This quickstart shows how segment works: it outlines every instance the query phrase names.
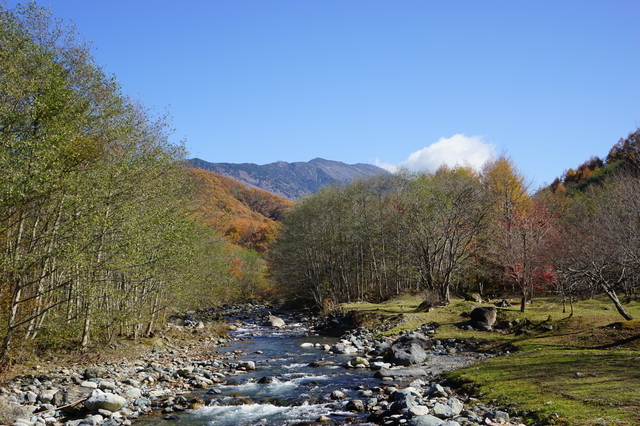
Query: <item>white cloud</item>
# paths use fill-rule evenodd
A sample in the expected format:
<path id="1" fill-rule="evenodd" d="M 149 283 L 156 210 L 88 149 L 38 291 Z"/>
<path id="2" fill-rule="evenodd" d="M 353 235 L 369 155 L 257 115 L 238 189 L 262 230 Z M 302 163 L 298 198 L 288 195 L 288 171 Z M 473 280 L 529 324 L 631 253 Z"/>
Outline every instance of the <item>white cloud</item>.
<path id="1" fill-rule="evenodd" d="M 394 172 L 401 168 L 405 168 L 413 171 L 426 172 L 434 172 L 443 164 L 453 167 L 457 165 L 468 165 L 479 170 L 485 162 L 494 157 L 495 151 L 494 145 L 485 142 L 481 136 L 467 136 L 463 134 L 456 134 L 449 138 L 442 138 L 436 142 L 420 150 L 411 153 L 407 159 L 397 165 L 376 161 L 376 165 L 389 171 Z"/>
<path id="2" fill-rule="evenodd" d="M 395 164 L 382 162 L 378 159 L 375 160 L 375 165 L 392 173 L 394 173 L 399 170 L 399 166 Z"/>

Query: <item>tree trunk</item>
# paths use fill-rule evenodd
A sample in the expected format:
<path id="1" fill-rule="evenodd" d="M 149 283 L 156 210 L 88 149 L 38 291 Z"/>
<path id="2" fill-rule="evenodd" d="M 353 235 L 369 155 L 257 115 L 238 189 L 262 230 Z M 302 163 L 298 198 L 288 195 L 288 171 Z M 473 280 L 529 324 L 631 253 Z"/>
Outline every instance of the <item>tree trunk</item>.
<path id="1" fill-rule="evenodd" d="M 91 310 L 89 306 L 87 306 L 85 313 L 82 337 L 81 344 L 82 347 L 87 347 L 89 343 L 90 339 L 91 312 Z"/>
<path id="2" fill-rule="evenodd" d="M 605 282 L 601 282 L 601 286 L 609 298 L 610 298 L 619 314 L 627 321 L 635 319 L 634 317 L 627 312 L 622 305 L 614 290 Z"/>

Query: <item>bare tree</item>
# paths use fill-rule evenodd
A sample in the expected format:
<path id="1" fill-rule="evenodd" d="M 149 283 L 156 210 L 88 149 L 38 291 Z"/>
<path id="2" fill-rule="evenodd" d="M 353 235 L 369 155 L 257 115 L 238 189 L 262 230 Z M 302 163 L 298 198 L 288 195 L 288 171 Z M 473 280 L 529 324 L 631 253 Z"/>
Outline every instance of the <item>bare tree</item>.
<path id="1" fill-rule="evenodd" d="M 420 278 L 421 288 L 437 293 L 442 303 L 449 303 L 452 283 L 456 281 L 456 276 L 470 259 L 477 248 L 477 238 L 484 230 L 489 210 L 486 197 L 478 176 L 469 168 L 459 168 L 451 169 L 443 167 L 433 175 L 423 174 L 413 179 L 403 197 L 402 212 L 402 223 L 405 235 L 412 245 L 412 261 Z"/>
<path id="2" fill-rule="evenodd" d="M 635 284 L 637 274 L 640 269 L 640 182 L 629 176 L 610 178 L 603 186 L 591 188 L 587 194 L 576 197 L 565 221 L 566 232 L 563 257 L 559 267 L 564 273 L 577 279 L 583 278 L 600 287 L 610 299 L 621 316 L 627 320 L 634 319 L 625 309 L 617 294 L 619 290 Z"/>

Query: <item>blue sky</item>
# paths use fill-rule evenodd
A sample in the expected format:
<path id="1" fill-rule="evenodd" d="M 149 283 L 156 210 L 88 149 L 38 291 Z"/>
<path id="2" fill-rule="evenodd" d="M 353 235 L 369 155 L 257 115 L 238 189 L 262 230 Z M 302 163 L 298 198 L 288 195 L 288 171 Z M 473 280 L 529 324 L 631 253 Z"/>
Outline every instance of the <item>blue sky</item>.
<path id="1" fill-rule="evenodd" d="M 432 169 L 443 161 L 479 164 L 491 155 L 506 154 L 537 188 L 594 155 L 604 157 L 613 144 L 640 126 L 640 3 L 636 0 L 485 0 L 360 1 L 356 0 L 108 0 L 44 0 L 56 17 L 73 22 L 82 38 L 92 41 L 97 63 L 119 78 L 124 92 L 159 112 L 169 111 L 175 130 L 172 141 L 185 140 L 191 156 L 214 162 L 267 164 L 276 161 L 306 161 L 318 157 L 350 163 L 373 163 L 391 168 L 401 165 L 416 169 Z"/>

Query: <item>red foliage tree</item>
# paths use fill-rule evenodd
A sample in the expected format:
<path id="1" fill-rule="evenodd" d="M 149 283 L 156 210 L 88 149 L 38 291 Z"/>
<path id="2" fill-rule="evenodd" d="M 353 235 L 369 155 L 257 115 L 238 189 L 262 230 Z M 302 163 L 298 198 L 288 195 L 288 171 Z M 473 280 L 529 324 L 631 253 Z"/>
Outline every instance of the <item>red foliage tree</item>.
<path id="1" fill-rule="evenodd" d="M 555 216 L 549 212 L 545 205 L 538 202 L 534 202 L 530 205 L 504 212 L 502 219 L 499 226 L 498 238 L 495 239 L 493 253 L 495 262 L 501 266 L 505 280 L 511 283 L 519 291 L 521 298 L 521 311 L 525 311 L 526 304 L 530 301 L 536 288 L 544 288 L 556 282 L 557 276 L 548 256 L 550 246 L 554 243 L 558 230 Z"/>

